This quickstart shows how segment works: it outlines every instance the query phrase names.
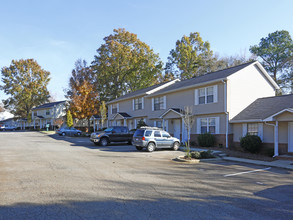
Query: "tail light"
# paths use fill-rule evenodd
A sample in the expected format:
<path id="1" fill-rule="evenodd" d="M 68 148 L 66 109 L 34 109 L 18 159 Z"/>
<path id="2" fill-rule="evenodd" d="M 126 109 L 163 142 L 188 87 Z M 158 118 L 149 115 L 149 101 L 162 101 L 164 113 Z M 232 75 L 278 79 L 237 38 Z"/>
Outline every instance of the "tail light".
<path id="1" fill-rule="evenodd" d="M 145 137 L 142 137 L 142 140 L 145 141 Z"/>

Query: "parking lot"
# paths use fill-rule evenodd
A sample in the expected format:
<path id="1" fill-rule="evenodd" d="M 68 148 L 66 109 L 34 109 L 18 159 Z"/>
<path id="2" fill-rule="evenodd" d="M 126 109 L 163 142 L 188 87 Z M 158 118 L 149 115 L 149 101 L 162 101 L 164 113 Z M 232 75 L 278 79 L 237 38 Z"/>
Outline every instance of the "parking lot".
<path id="1" fill-rule="evenodd" d="M 292 172 L 287 170 L 220 160 L 193 164 L 188 164 L 177 162 L 172 159 L 185 153 L 181 151 L 161 150 L 150 153 L 145 151 L 139 152 L 132 146 L 124 144 L 118 144 L 102 147 L 93 145 L 88 138 L 76 137 L 63 137 L 56 135 L 47 135 L 37 132 L 0 132 L 0 219 L 293 219 L 293 177 Z"/>

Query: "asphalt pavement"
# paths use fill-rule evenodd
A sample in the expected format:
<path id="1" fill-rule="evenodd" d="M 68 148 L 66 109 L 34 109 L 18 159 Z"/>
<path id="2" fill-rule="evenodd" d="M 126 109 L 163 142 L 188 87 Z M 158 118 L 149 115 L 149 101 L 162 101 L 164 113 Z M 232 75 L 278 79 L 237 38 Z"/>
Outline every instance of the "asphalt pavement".
<path id="1" fill-rule="evenodd" d="M 87 138 L 75 137 L 60 137 L 56 135 L 48 135 L 37 132 L 0 132 L 0 219 L 293 219 L 293 176 L 290 170 L 261 165 L 249 164 L 241 162 L 220 160 L 195 164 L 188 164 L 177 162 L 172 159 L 185 153 L 181 151 L 161 150 L 150 153 L 137 151 L 133 146 L 122 144 L 117 144 L 105 147 L 94 146 Z"/>

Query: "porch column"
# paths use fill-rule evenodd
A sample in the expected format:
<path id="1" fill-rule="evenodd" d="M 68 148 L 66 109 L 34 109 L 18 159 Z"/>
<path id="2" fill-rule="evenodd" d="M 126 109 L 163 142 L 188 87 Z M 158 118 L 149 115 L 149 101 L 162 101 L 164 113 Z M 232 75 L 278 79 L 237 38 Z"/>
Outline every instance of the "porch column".
<path id="1" fill-rule="evenodd" d="M 93 123 L 93 127 L 95 133 L 96 127 L 96 120 L 94 118 Z"/>
<path id="2" fill-rule="evenodd" d="M 165 128 L 165 120 L 163 118 L 162 123 L 163 130 L 167 130 Z"/>
<path id="3" fill-rule="evenodd" d="M 181 138 L 183 143 L 186 141 L 188 140 L 185 140 L 185 133 L 184 135 L 185 131 L 185 126 L 183 118 L 182 119 L 182 125 L 181 134 Z"/>
<path id="4" fill-rule="evenodd" d="M 35 128 L 35 118 L 34 120 L 34 130 Z"/>
<path id="5" fill-rule="evenodd" d="M 275 125 L 274 132 L 274 156 L 278 156 L 279 155 L 278 150 L 278 141 L 279 143 L 278 138 L 278 122 L 277 120 Z"/>
<path id="6" fill-rule="evenodd" d="M 126 119 L 124 119 L 124 126 L 127 126 Z"/>
<path id="7" fill-rule="evenodd" d="M 26 128 L 25 122 L 26 123 L 24 120 L 24 131 Z"/>

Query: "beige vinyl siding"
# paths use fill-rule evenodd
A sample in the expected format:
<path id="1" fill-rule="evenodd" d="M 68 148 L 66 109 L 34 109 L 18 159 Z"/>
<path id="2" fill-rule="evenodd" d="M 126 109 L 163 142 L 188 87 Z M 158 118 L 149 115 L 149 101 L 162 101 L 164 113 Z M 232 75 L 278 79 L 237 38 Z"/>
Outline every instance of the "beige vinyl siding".
<path id="1" fill-rule="evenodd" d="M 251 65 L 228 77 L 228 86 L 227 90 L 229 118 L 231 119 L 239 113 L 245 108 L 258 98 L 273 96 L 275 95 L 274 89 L 254 65 Z"/>
<path id="2" fill-rule="evenodd" d="M 275 120 L 282 121 L 293 121 L 293 113 L 287 112 L 285 112 L 275 117 L 277 119 Z"/>

